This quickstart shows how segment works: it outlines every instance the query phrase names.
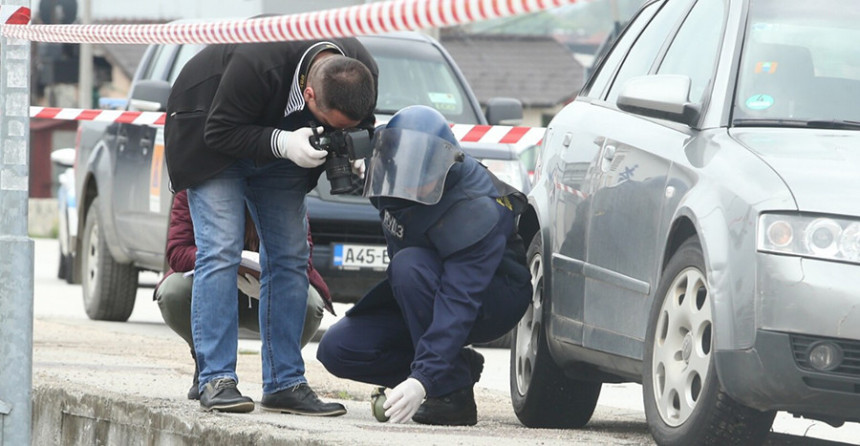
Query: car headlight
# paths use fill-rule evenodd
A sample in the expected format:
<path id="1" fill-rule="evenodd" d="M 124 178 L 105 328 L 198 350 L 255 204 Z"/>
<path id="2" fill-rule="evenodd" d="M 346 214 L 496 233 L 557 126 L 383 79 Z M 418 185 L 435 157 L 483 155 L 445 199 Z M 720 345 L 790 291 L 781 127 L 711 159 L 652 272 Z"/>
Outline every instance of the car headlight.
<path id="1" fill-rule="evenodd" d="M 483 164 L 499 179 L 520 191 L 526 191 L 526 186 L 523 174 L 523 166 L 520 160 L 511 160 L 489 159 L 485 158 L 478 160 Z"/>
<path id="2" fill-rule="evenodd" d="M 806 215 L 762 214 L 759 219 L 758 228 L 758 251 L 856 263 L 860 263 L 860 221 L 853 219 Z"/>

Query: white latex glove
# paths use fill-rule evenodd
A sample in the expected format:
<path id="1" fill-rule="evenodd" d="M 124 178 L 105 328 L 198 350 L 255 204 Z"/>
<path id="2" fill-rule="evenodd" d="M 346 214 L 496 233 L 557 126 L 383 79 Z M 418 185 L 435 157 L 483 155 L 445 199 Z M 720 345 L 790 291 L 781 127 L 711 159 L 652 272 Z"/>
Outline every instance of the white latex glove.
<path id="1" fill-rule="evenodd" d="M 385 416 L 389 417 L 389 421 L 393 423 L 402 423 L 411 419 L 422 403 L 426 394 L 424 387 L 417 379 L 410 377 L 395 387 L 388 396 L 386 401 L 383 405 L 383 409 L 386 409 Z"/>
<path id="2" fill-rule="evenodd" d="M 365 159 L 362 158 L 352 161 L 351 170 L 352 168 L 352 173 L 362 179 L 364 179 L 366 166 L 365 165 Z"/>
<path id="3" fill-rule="evenodd" d="M 251 274 L 246 273 L 245 275 L 239 274 L 237 278 L 238 289 L 248 296 L 255 298 L 259 298 L 261 291 L 261 286 L 259 280 Z"/>
<path id="4" fill-rule="evenodd" d="M 289 131 L 282 131 L 278 134 L 276 143 L 277 155 L 281 158 L 286 158 L 292 161 L 299 166 L 305 168 L 311 168 L 316 167 L 324 163 L 328 152 L 324 150 L 317 150 L 310 143 L 309 138 L 314 135 L 311 127 L 304 127 L 291 132 Z M 318 133 L 324 131 L 322 127 L 317 128 Z"/>

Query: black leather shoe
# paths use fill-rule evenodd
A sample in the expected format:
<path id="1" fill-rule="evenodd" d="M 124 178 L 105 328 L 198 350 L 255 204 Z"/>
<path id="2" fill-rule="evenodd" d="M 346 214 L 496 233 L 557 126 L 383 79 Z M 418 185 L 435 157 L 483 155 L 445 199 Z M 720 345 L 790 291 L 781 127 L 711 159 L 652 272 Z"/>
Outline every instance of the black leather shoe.
<path id="1" fill-rule="evenodd" d="M 411 419 L 415 422 L 421 424 L 436 425 L 463 426 L 471 426 L 477 424 L 477 410 L 474 395 L 473 388 L 469 386 L 441 397 L 427 398 L 418 409 Z"/>
<path id="2" fill-rule="evenodd" d="M 236 381 L 230 378 L 219 378 L 206 383 L 200 396 L 200 404 L 203 409 L 209 411 L 215 411 L 241 413 L 245 413 L 253 411 L 255 407 L 253 400 L 248 397 L 242 396 L 237 387 Z"/>
<path id="3" fill-rule="evenodd" d="M 262 409 L 267 411 L 314 416 L 338 416 L 347 413 L 346 409 L 341 403 L 325 403 L 321 401 L 307 383 L 302 383 L 286 389 L 270 394 L 264 394 L 261 401 L 261 405 Z"/>

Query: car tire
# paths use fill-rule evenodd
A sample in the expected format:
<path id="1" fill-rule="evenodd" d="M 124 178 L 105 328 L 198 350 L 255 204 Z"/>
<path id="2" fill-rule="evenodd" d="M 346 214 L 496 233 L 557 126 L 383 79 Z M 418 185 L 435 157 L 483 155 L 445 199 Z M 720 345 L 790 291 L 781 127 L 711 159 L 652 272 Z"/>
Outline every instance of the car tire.
<path id="1" fill-rule="evenodd" d="M 68 265 L 69 266 L 68 256 L 64 255 L 60 247 L 59 252 L 58 270 L 57 277 L 64 280 L 68 281 L 67 276 L 69 273 Z"/>
<path id="2" fill-rule="evenodd" d="M 74 257 L 70 254 L 63 254 L 61 251 L 59 257 L 58 278 L 63 279 L 66 283 L 71 284 L 75 284 L 74 277 Z"/>
<path id="3" fill-rule="evenodd" d="M 762 412 L 739 404 L 723 392 L 717 375 L 713 351 L 713 313 L 702 249 L 697 237 L 692 237 L 683 243 L 670 259 L 664 270 L 649 318 L 649 326 L 646 336 L 642 383 L 645 414 L 651 433 L 658 445 L 723 444 L 757 445 L 763 443 L 773 423 L 775 412 Z"/>
<path id="4" fill-rule="evenodd" d="M 100 229 L 101 223 L 99 204 L 99 199 L 95 198 L 91 204 L 86 217 L 86 223 L 83 236 L 83 251 L 81 256 L 83 277 L 82 284 L 84 305 L 87 316 L 93 320 L 116 321 L 126 321 L 130 316 L 134 307 L 138 284 L 138 270 L 132 265 L 121 264 L 116 262 L 109 251 L 106 240 L 102 237 Z"/>
<path id="5" fill-rule="evenodd" d="M 532 301 L 524 316 L 512 332 L 510 371 L 510 382 L 512 405 L 517 417 L 524 426 L 534 428 L 579 428 L 585 426 L 593 414 L 601 389 L 601 382 L 578 380 L 567 377 L 550 355 L 544 321 L 549 313 L 549 297 L 544 295 L 544 267 L 540 235 L 533 239 L 527 254 L 529 268 L 532 275 L 533 293 Z"/>

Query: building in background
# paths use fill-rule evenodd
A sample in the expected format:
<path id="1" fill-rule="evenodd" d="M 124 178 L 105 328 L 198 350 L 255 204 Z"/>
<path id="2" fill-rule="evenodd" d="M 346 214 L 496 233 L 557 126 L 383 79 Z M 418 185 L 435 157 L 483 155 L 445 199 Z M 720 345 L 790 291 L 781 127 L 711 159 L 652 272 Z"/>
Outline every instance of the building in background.
<path id="1" fill-rule="evenodd" d="M 522 101 L 524 114 L 522 126 L 544 127 L 563 106 L 575 98 L 582 86 L 585 68 L 574 56 L 569 48 L 549 35 L 483 34 L 441 33 L 440 40 L 460 67 L 482 105 L 490 98 L 500 96 L 513 97 Z"/>

